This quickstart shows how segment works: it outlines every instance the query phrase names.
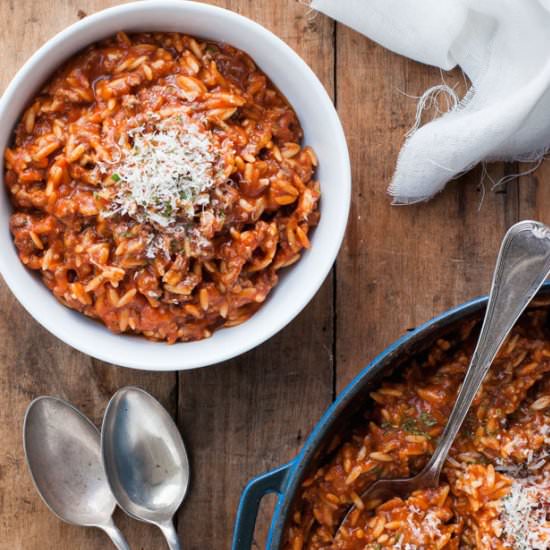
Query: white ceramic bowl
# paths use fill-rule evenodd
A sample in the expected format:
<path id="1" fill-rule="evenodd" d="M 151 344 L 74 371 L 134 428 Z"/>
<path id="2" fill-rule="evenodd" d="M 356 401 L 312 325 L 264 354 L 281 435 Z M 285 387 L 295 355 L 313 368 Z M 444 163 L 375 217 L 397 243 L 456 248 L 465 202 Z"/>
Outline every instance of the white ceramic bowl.
<path id="1" fill-rule="evenodd" d="M 299 262 L 286 270 L 264 305 L 253 317 L 240 326 L 216 331 L 212 337 L 203 341 L 170 345 L 152 342 L 140 337 L 114 334 L 101 324 L 61 305 L 35 274 L 25 268 L 19 260 L 9 231 L 8 222 L 11 208 L 7 193 L 0 193 L 0 270 L 7 284 L 21 303 L 36 320 L 64 342 L 85 353 L 105 361 L 127 367 L 151 370 L 180 370 L 210 365 L 236 356 L 262 343 L 287 325 L 305 306 L 315 294 L 328 274 L 340 248 L 346 226 L 350 201 L 351 181 L 348 151 L 342 127 L 331 101 L 324 88 L 310 68 L 289 46 L 259 24 L 227 10 L 200 3 L 177 0 L 150 0 L 122 5 L 91 15 L 72 25 L 51 39 L 34 54 L 17 74 L 0 100 L 0 152 L 10 143 L 12 131 L 26 105 L 45 81 L 67 58 L 96 41 L 112 35 L 119 31 L 177 31 L 228 43 L 247 52 L 286 96 L 297 112 L 305 133 L 305 142 L 313 147 L 321 161 L 318 176 L 322 191 L 320 223 L 312 235 L 312 245 Z M 3 158 L 0 162 L 0 178 L 4 173 Z"/>

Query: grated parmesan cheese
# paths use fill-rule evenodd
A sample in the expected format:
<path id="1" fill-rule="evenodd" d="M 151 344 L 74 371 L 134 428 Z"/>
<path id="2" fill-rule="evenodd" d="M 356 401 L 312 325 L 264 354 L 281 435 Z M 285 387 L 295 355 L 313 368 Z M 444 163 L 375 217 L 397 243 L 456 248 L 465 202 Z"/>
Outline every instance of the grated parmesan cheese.
<path id="1" fill-rule="evenodd" d="M 526 453 L 526 461 L 523 465 L 508 464 L 501 464 L 496 468 L 513 479 L 510 493 L 503 499 L 501 517 L 503 539 L 516 550 L 550 550 L 550 519 L 548 515 L 550 508 L 550 472 L 540 472 L 547 463 L 550 454 L 548 450 L 550 446 L 550 426 L 545 423 L 540 432 L 544 439 L 544 446 L 538 454 L 530 450 Z"/>
<path id="2" fill-rule="evenodd" d="M 440 529 L 442 524 L 441 520 L 437 515 L 435 511 L 430 510 L 425 513 L 413 504 L 408 507 L 408 514 L 406 522 L 411 534 L 416 540 L 420 546 L 416 544 L 402 542 L 401 537 L 393 543 L 394 550 L 422 550 L 426 544 L 430 544 L 442 536 Z M 415 520 L 420 520 L 421 526 L 417 524 Z"/>
<path id="3" fill-rule="evenodd" d="M 504 540 L 510 543 L 515 550 L 548 550 L 550 546 L 550 521 L 547 517 L 547 511 L 550 504 L 550 475 L 546 474 L 542 479 L 532 476 L 527 478 L 514 480 L 510 493 L 503 501 L 503 510 L 501 515 L 503 526 L 503 532 Z"/>
<path id="4" fill-rule="evenodd" d="M 133 143 L 133 147 L 123 152 L 111 177 L 115 184 L 109 197 L 110 205 L 106 215 L 128 215 L 140 223 L 147 223 L 164 232 L 175 232 L 181 230 L 181 221 L 191 220 L 210 203 L 210 192 L 223 178 L 222 158 L 218 147 L 213 143 L 211 134 L 180 115 L 153 122 L 152 127 L 140 126 L 129 131 L 128 135 Z"/>

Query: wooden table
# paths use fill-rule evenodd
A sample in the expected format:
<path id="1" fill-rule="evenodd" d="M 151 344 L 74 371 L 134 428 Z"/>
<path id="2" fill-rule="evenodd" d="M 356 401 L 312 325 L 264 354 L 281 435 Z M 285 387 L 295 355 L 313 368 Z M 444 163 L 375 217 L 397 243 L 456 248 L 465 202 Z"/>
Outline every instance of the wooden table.
<path id="1" fill-rule="evenodd" d="M 312 67 L 335 100 L 347 134 L 353 166 L 353 201 L 347 236 L 333 272 L 308 308 L 287 328 L 258 349 L 225 364 L 192 372 L 167 374 L 144 373 L 113 367 L 68 348 L 33 321 L 2 283 L 0 290 L 0 535 L 0 550 L 58 548 L 75 550 L 112 548 L 101 532 L 66 526 L 51 516 L 35 492 L 24 462 L 21 435 L 23 413 L 30 400 L 40 394 L 59 395 L 73 402 L 99 424 L 108 399 L 121 385 L 140 385 L 159 398 L 175 416 L 192 455 L 192 489 L 176 520 L 186 550 L 228 550 L 239 494 L 247 479 L 293 458 L 321 414 L 337 394 L 365 364 L 401 334 L 438 313 L 486 291 L 501 237 L 509 225 L 526 216 L 550 222 L 550 188 L 541 181 L 550 175 L 548 164 L 529 176 L 512 179 L 492 192 L 488 179 L 483 200 L 480 169 L 453 183 L 432 202 L 412 207 L 391 207 L 386 191 L 404 133 L 412 123 L 416 106 L 412 98 L 442 79 L 438 71 L 395 56 L 356 33 L 312 12 L 297 0 L 213 0 L 218 4 L 254 19 L 274 31 L 298 51 Z M 0 5 L 0 89 L 4 89 L 11 77 L 36 48 L 58 31 L 88 13 L 119 3 L 115 0 L 1 0 Z M 164 548 L 159 531 L 117 514 L 117 518 L 133 549 Z M 263 548 L 273 501 L 268 498 L 260 513 L 255 548 Z M 522 166 L 491 166 L 492 179 L 522 171 Z M 450 77 L 460 83 L 459 74 Z"/>

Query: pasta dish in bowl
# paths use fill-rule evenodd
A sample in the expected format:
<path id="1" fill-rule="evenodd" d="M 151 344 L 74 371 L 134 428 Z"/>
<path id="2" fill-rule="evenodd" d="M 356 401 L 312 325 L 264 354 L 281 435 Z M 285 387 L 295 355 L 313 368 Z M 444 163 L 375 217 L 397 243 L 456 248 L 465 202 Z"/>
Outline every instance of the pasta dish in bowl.
<path id="1" fill-rule="evenodd" d="M 122 34 L 92 46 L 67 63 L 32 102 L 16 129 L 15 143 L 5 151 L 5 178 L 14 206 L 10 226 L 21 261 L 37 271 L 62 304 L 102 321 L 111 331 L 135 333 L 170 342 L 207 338 L 217 327 L 237 325 L 251 317 L 277 283 L 279 270 L 296 262 L 310 243 L 308 234 L 318 221 L 319 184 L 313 177 L 317 159 L 312 149 L 300 145 L 303 136 L 299 120 L 288 102 L 246 54 L 230 46 L 202 41 L 178 33 Z"/>
<path id="2" fill-rule="evenodd" d="M 351 195 L 350 163 L 344 133 L 329 95 L 306 63 L 279 38 L 245 17 L 208 4 L 170 0 L 146 1 L 117 6 L 89 16 L 67 28 L 40 48 L 19 71 L 0 100 L 0 149 L 4 152 L 0 172 L 6 191 L 0 198 L 4 247 L 0 248 L 0 273 L 19 301 L 39 323 L 74 348 L 112 364 L 151 370 L 179 370 L 219 363 L 254 348 L 286 326 L 310 301 L 328 275 L 339 250 L 346 227 Z"/>

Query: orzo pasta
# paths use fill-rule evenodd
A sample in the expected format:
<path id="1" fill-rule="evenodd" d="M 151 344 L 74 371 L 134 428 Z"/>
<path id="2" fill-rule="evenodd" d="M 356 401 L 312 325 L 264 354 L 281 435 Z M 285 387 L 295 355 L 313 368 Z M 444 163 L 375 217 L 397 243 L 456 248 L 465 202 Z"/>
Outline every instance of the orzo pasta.
<path id="1" fill-rule="evenodd" d="M 472 323 L 467 326 L 459 337 L 440 341 L 426 356 L 415 360 L 373 392 L 365 412 L 349 434 L 330 446 L 331 451 L 323 464 L 304 481 L 294 505 L 285 534 L 283 550 L 447 550 L 470 549 L 495 550 L 541 550 L 550 548 L 550 327 L 548 313 L 531 312 L 515 329 L 494 363 L 451 451 L 438 488 L 415 492 L 406 499 L 395 498 L 387 502 L 362 502 L 360 495 L 377 478 L 408 477 L 419 471 L 427 462 L 445 425 L 473 350 Z M 335 537 L 336 528 L 345 512 L 353 504 L 357 505 L 349 522 Z"/>
<path id="2" fill-rule="evenodd" d="M 88 48 L 62 67 L 30 104 L 16 130 L 12 146 L 5 151 L 5 179 L 14 207 L 10 225 L 21 260 L 30 269 L 37 270 L 57 298 L 66 305 L 106 324 L 112 331 L 138 333 L 155 340 L 182 341 L 207 338 L 215 328 L 242 323 L 258 309 L 278 280 L 279 270 L 296 262 L 304 248 L 309 248 L 309 232 L 318 223 L 320 190 L 314 176 L 317 160 L 311 148 L 301 146 L 302 130 L 293 108 L 246 54 L 228 45 L 206 42 L 175 33 L 146 33 L 129 36 L 123 33 Z"/>

